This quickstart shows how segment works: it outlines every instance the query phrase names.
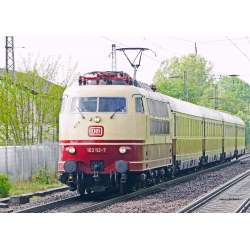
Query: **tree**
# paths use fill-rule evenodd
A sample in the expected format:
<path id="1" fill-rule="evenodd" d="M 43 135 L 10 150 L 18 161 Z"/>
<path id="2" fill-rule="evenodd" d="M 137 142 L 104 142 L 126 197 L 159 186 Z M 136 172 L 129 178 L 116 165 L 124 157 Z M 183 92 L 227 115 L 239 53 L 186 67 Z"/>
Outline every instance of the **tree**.
<path id="1" fill-rule="evenodd" d="M 34 64 L 31 67 L 31 56 L 27 60 L 23 58 L 22 65 L 19 69 L 14 78 L 6 72 L 4 72 L 1 78 L 0 93 L 1 102 L 0 103 L 0 124 L 0 140 L 19 141 L 25 141 L 31 143 L 37 142 L 41 143 L 46 139 L 53 141 L 58 139 L 58 117 L 61 104 L 61 98 L 63 93 L 67 86 L 71 85 L 76 80 L 76 76 L 80 73 L 75 74 L 76 65 L 72 67 L 70 66 L 71 60 L 65 77 L 59 82 L 57 81 L 59 72 L 62 68 L 60 61 L 60 57 L 56 60 L 50 57 L 41 61 L 40 65 L 38 62 L 39 56 L 37 56 Z M 57 84 L 51 83 L 56 80 Z"/>
<path id="2" fill-rule="evenodd" d="M 207 86 L 211 85 L 211 81 L 208 75 L 212 74 L 213 65 L 210 61 L 206 61 L 204 58 L 199 55 L 197 56 L 194 54 L 189 54 L 188 56 L 176 57 L 176 56 L 162 62 L 160 69 L 156 73 L 154 77 L 154 83 L 157 87 L 159 92 L 177 98 L 184 98 L 184 79 L 181 79 L 180 76 L 184 76 L 184 71 L 187 71 L 188 93 L 189 99 L 195 99 L 194 103 L 199 104 L 201 103 L 201 97 L 203 93 Z M 179 78 L 169 78 L 174 76 L 179 76 Z"/>

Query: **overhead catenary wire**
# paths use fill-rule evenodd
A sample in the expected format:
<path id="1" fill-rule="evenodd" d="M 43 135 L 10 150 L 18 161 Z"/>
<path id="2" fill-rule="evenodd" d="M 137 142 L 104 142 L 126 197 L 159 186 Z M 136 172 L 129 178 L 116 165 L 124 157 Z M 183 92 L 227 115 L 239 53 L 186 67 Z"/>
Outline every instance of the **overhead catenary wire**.
<path id="1" fill-rule="evenodd" d="M 250 61 L 250 59 L 245 55 L 247 54 L 243 54 L 245 53 L 235 44 L 226 36 L 225 36 L 232 44 L 236 46 L 238 50 L 240 50 L 241 53 Z"/>
<path id="2" fill-rule="evenodd" d="M 103 36 L 100 36 L 103 38 L 111 41 L 117 44 L 119 44 L 128 48 L 130 46 L 124 45 L 126 44 L 120 43 L 118 42 Z M 145 55 L 144 53 L 142 54 L 149 58 L 160 63 L 162 62 L 160 61 L 159 61 L 147 55 Z M 156 57 L 162 59 L 163 60 L 165 59 L 158 57 Z"/>
<path id="3" fill-rule="evenodd" d="M 206 43 L 219 42 L 228 41 L 225 39 L 221 40 L 214 40 L 210 41 L 196 42 L 197 43 Z M 185 41 L 191 43 L 196 43 L 193 41 L 187 40 L 180 38 L 171 36 L 167 36 L 178 40 L 180 40 Z M 230 40 L 245 39 L 247 38 L 245 38 L 235 38 L 233 39 Z"/>
<path id="4" fill-rule="evenodd" d="M 246 38 L 249 42 L 250 44 L 250 41 L 246 35 Z"/>
<path id="5" fill-rule="evenodd" d="M 158 45 L 146 38 L 142 36 L 144 39 L 158 47 L 159 47 L 159 48 L 171 53 L 180 55 L 180 54 L 170 51 L 166 49 L 161 46 Z"/>
<path id="6" fill-rule="evenodd" d="M 209 41 L 201 42 L 196 42 L 179 38 L 174 37 L 170 36 L 167 37 L 169 37 L 180 40 L 190 43 L 193 43 L 193 46 L 195 46 L 195 43 L 206 43 L 220 41 L 225 41 L 229 40 L 238 48 L 241 52 L 242 53 L 246 56 L 248 60 L 250 60 L 238 47 L 238 46 L 233 43 L 232 40 L 237 40 L 235 39 L 231 39 L 231 41 L 227 36 L 226 39 L 218 40 Z M 175 54 L 176 53 L 167 50 L 161 46 L 149 40 L 149 39 L 142 36 L 143 39 L 144 37 L 144 41 L 146 40 L 151 43 L 160 48 L 161 49 L 162 49 Z M 111 41 L 121 45 L 125 47 L 129 47 L 128 46 L 122 43 L 120 43 L 106 37 L 103 37 L 103 38 Z M 224 74 L 218 73 L 222 76 L 227 76 L 227 74 Z M 247 37 L 243 37 L 245 38 L 237 38 L 240 39 L 245 39 L 245 40 L 249 38 Z M 151 58 L 153 60 L 158 61 L 156 60 L 155 59 L 148 56 L 144 54 L 147 57 Z M 243 75 L 238 75 L 241 76 L 248 76 L 247 74 L 245 75 L 241 74 Z M 248 41 L 250 42 L 249 39 Z M 159 58 L 161 57 L 156 57 Z"/>

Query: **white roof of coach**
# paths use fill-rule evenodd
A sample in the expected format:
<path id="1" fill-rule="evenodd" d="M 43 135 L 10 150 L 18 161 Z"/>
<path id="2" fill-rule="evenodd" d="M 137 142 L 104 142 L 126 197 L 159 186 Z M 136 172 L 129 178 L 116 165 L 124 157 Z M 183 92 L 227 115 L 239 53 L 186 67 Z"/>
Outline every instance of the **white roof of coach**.
<path id="1" fill-rule="evenodd" d="M 237 117 L 221 112 L 204 107 L 200 106 L 187 102 L 170 97 L 167 97 L 169 100 L 170 105 L 172 110 L 178 112 L 201 117 L 231 123 L 235 123 L 241 125 L 245 125 L 244 121 L 241 119 Z"/>
<path id="2" fill-rule="evenodd" d="M 237 117 L 228 114 L 204 107 L 200 106 L 184 101 L 158 93 L 157 93 L 152 94 L 156 97 L 154 94 L 159 94 L 165 102 L 169 102 L 171 107 L 171 110 L 177 112 L 194 116 L 206 118 L 215 120 L 228 122 L 231 123 L 235 123 L 241 125 L 245 125 L 244 121 L 241 119 Z M 158 96 L 157 96 L 157 100 L 160 97 Z M 151 92 L 150 95 L 152 95 Z"/>

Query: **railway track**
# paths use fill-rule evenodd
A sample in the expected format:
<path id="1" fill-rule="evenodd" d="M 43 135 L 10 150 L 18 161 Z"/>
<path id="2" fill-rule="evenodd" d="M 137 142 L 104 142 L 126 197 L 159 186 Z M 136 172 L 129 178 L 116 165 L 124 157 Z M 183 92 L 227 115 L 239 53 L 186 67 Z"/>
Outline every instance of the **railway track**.
<path id="1" fill-rule="evenodd" d="M 248 171 L 236 177 L 219 187 L 213 190 L 208 194 L 202 197 L 185 207 L 178 211 L 178 213 L 242 213 L 247 209 L 250 204 L 250 195 L 249 197 L 250 189 L 250 169 Z"/>
<path id="2" fill-rule="evenodd" d="M 18 213 L 35 213 L 58 212 L 83 213 L 89 212 L 111 205 L 115 203 L 120 202 L 131 199 L 139 195 L 152 193 L 164 187 L 172 185 L 178 183 L 185 182 L 192 179 L 198 175 L 217 170 L 224 167 L 237 163 L 241 160 L 250 157 L 250 154 L 241 157 L 240 159 L 229 162 L 212 167 L 204 169 L 194 173 L 176 178 L 159 184 L 124 195 L 118 194 L 120 193 L 114 191 L 105 193 L 93 193 L 89 195 L 82 196 L 78 196 L 55 202 L 23 210 L 15 212 Z"/>
<path id="3" fill-rule="evenodd" d="M 98 200 L 107 199 L 117 194 L 119 190 L 112 190 L 112 192 L 110 191 L 101 194 L 99 193 L 94 193 L 88 194 L 84 196 L 77 195 L 77 196 L 65 199 L 59 201 L 53 202 L 38 206 L 29 208 L 22 210 L 17 211 L 14 213 L 41 213 L 56 212 L 57 210 L 64 209 L 68 207 L 76 206 L 87 206 L 93 203 L 96 203 Z"/>

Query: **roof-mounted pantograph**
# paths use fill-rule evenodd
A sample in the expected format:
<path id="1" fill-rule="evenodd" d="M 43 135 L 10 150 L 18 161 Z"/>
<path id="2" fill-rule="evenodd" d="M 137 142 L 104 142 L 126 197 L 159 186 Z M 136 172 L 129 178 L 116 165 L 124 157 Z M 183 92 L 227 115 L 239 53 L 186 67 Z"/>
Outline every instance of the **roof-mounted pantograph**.
<path id="1" fill-rule="evenodd" d="M 149 50 L 152 51 L 155 55 L 156 57 L 156 53 L 151 50 L 152 49 L 144 48 L 118 48 L 120 49 L 116 49 L 116 51 L 122 51 L 128 60 L 131 65 L 134 69 L 134 78 L 133 76 L 134 82 L 134 86 L 137 86 L 138 85 L 136 81 L 136 74 L 137 70 L 139 67 L 141 62 L 142 52 L 147 51 L 145 50 Z M 133 62 L 133 64 L 130 60 L 125 52 L 127 50 L 139 50 L 139 51 Z M 137 63 L 136 65 L 135 62 L 138 57 L 139 56 L 140 56 L 139 61 L 138 65 Z M 109 53 L 111 54 L 114 52 Z"/>

